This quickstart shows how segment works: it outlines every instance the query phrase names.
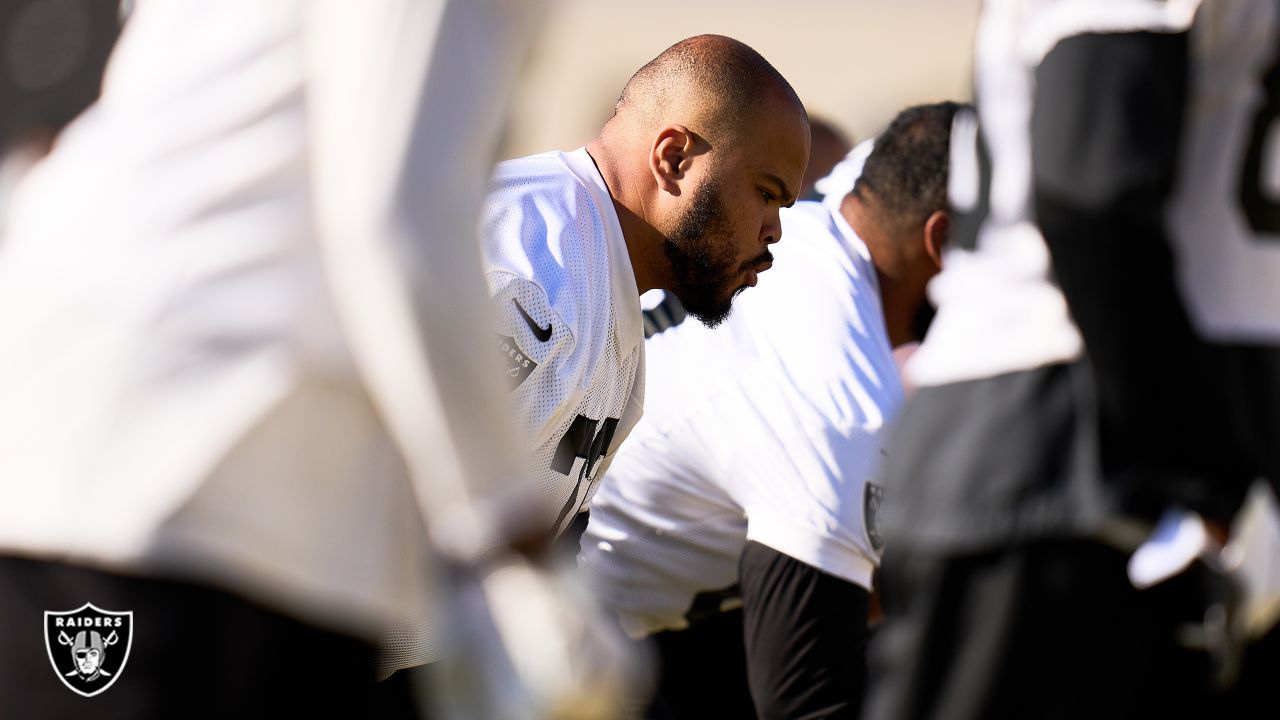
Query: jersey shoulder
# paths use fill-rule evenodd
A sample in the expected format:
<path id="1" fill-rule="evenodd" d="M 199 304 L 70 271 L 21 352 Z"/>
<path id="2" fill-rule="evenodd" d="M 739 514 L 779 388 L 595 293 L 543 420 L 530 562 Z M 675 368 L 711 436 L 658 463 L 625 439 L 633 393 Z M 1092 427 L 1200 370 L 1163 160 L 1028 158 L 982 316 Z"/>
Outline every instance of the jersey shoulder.
<path id="1" fill-rule="evenodd" d="M 545 306 L 555 313 L 555 318 L 542 318 L 532 312 L 538 323 L 558 320 L 579 334 L 598 324 L 595 317 L 610 307 L 610 267 L 604 214 L 582 179 L 571 171 L 562 153 L 551 152 L 499 163 L 483 206 L 480 227 L 483 259 L 491 294 L 496 295 L 512 283 L 535 286 L 545 297 Z"/>

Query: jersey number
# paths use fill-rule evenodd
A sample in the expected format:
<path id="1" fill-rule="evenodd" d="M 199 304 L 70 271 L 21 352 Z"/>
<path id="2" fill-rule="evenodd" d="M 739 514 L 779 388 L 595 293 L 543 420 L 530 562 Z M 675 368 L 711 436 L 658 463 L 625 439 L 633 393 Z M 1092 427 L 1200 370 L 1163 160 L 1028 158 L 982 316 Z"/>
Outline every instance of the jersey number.
<path id="1" fill-rule="evenodd" d="M 579 504 L 575 501 L 584 479 L 588 478 L 595 464 L 609 446 L 619 421 L 613 418 L 607 418 L 602 422 L 581 415 L 577 415 L 557 446 L 551 462 L 551 468 L 560 474 L 568 476 L 576 459 L 580 458 L 585 459 L 574 487 L 556 520 L 555 527 L 559 528 L 562 522 L 571 512 L 575 512 Z M 595 431 L 600 424 L 599 432 Z"/>
<path id="2" fill-rule="evenodd" d="M 1255 233 L 1263 234 L 1268 241 L 1280 241 L 1280 182 L 1280 126 L 1275 122 L 1280 116 L 1280 57 L 1265 73 L 1262 81 L 1265 99 L 1254 117 L 1245 156 L 1240 185 L 1240 198 L 1246 220 Z"/>

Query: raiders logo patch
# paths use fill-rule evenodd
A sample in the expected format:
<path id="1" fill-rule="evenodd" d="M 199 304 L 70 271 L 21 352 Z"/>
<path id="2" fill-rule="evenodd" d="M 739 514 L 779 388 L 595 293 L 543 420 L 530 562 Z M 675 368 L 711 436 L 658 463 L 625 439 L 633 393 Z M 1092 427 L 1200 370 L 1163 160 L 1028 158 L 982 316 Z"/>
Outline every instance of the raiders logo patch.
<path id="1" fill-rule="evenodd" d="M 867 480 L 864 484 L 864 525 L 867 536 L 874 550 L 878 552 L 882 550 L 884 545 L 884 539 L 878 524 L 878 512 L 883 500 L 883 487 Z"/>
<path id="2" fill-rule="evenodd" d="M 93 697 L 107 690 L 118 680 L 128 659 L 131 646 L 133 623 L 133 611 L 104 611 L 89 602 L 77 609 L 66 611 L 44 611 L 44 632 L 47 652 L 55 673 L 64 685 L 74 692 L 85 697 Z"/>
<path id="3" fill-rule="evenodd" d="M 506 372 L 510 382 L 509 390 L 514 390 L 528 378 L 537 367 L 537 363 L 528 357 L 518 345 L 513 337 L 499 334 L 498 339 L 499 349 L 506 361 Z"/>

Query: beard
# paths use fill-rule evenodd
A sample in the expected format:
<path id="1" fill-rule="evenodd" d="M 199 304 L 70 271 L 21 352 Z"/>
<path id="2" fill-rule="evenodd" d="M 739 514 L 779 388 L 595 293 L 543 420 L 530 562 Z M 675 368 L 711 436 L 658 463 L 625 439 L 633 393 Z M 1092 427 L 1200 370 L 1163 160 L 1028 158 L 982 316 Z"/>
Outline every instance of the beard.
<path id="1" fill-rule="evenodd" d="M 734 296 L 745 287 L 739 280 L 748 268 L 773 259 L 767 251 L 760 256 L 740 265 L 735 263 L 735 244 L 733 240 L 733 229 L 723 205 L 720 184 L 708 179 L 696 188 L 689 208 L 680 218 L 664 244 L 664 253 L 670 265 L 676 286 L 673 291 L 687 312 L 709 327 L 716 327 L 729 316 Z"/>

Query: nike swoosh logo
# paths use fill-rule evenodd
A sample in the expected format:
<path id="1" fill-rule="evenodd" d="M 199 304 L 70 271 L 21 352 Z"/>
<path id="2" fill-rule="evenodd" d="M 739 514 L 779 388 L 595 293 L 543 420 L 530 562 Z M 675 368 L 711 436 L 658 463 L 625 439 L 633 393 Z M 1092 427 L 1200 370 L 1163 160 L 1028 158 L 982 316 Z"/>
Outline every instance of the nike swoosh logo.
<path id="1" fill-rule="evenodd" d="M 541 342 L 546 342 L 552 337 L 553 325 L 549 324 L 546 328 L 541 328 L 537 323 L 520 304 L 517 300 L 511 299 L 537 340 Z"/>

